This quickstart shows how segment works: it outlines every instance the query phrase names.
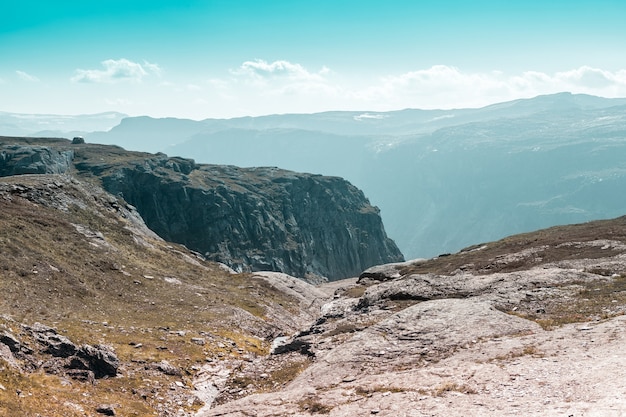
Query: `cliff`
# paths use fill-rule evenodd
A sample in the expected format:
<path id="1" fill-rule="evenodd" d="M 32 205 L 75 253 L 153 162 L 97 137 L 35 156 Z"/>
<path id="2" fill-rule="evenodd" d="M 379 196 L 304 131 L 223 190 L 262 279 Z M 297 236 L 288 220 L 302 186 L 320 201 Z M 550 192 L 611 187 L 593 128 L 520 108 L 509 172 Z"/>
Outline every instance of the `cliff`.
<path id="1" fill-rule="evenodd" d="M 224 263 L 238 271 L 272 270 L 314 280 L 323 277 L 331 280 L 355 276 L 372 265 L 401 261 L 402 255 L 393 241 L 387 237 L 377 208 L 372 206 L 360 190 L 341 178 L 297 173 L 274 168 L 245 168 L 196 164 L 193 160 L 126 151 L 116 146 L 81 144 L 73 145 L 61 140 L 48 140 L 38 144 L 4 144 L 0 170 L 15 172 L 14 162 L 24 160 L 15 156 L 15 151 L 32 154 L 29 160 L 35 160 L 45 167 L 50 155 L 70 161 L 76 177 L 95 180 L 108 191 L 136 207 L 148 226 L 161 237 L 169 241 L 180 243 L 212 260 Z M 55 173 L 68 171 L 69 167 L 61 170 L 56 161 L 47 172 Z"/>

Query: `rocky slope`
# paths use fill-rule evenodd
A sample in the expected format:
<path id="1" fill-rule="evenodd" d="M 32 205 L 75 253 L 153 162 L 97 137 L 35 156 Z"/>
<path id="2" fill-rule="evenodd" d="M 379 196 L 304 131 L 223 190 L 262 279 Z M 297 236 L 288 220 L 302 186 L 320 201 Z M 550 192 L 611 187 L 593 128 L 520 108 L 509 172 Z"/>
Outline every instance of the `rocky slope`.
<path id="1" fill-rule="evenodd" d="M 181 243 L 211 259 L 227 264 L 236 270 L 274 270 L 313 280 L 343 278 L 357 275 L 365 268 L 377 264 L 402 260 L 402 255 L 394 243 L 386 235 L 377 208 L 370 205 L 361 191 L 340 178 L 296 173 L 273 168 L 239 168 L 230 166 L 198 165 L 193 160 L 125 151 L 118 147 L 86 144 L 70 145 L 67 140 L 3 138 L 0 160 L 0 173 L 7 175 L 30 173 L 72 173 L 78 177 L 96 181 L 108 191 L 136 207 L 148 226 L 165 240 Z"/>
<path id="2" fill-rule="evenodd" d="M 340 416 L 469 416 L 622 415 L 626 410 L 626 402 L 623 398 L 626 356 L 621 346 L 626 340 L 623 330 L 626 307 L 626 217 L 616 220 L 550 229 L 473 247 L 453 255 L 377 268 L 365 272 L 358 281 L 344 281 L 343 287 L 334 286 L 335 299 L 322 306 L 317 320 L 273 351 L 275 356 L 299 354 L 311 359 L 311 365 L 280 391 L 256 393 L 202 412 L 198 416 L 238 416 L 317 415 Z"/>

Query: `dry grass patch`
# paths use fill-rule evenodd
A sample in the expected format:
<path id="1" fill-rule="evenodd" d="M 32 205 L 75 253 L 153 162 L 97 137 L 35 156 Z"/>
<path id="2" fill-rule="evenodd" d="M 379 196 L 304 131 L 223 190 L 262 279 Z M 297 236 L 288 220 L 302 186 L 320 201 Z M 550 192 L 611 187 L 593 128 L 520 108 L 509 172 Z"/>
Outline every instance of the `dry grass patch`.
<path id="1" fill-rule="evenodd" d="M 67 182 L 55 190 L 47 189 L 47 183 L 64 180 L 51 176 L 9 177 L 14 184 L 24 184 L 33 195 L 58 194 L 59 198 L 80 201 L 80 206 L 69 202 L 69 210 L 63 211 L 42 203 L 35 203 L 19 193 L 0 199 L 0 291 L 0 309 L 6 319 L 0 320 L 3 329 L 11 328 L 16 337 L 37 349 L 37 344 L 21 333 L 21 324 L 31 325 L 37 321 L 52 327 L 76 344 L 104 344 L 112 347 L 121 362 L 120 376 L 92 384 L 71 380 L 68 387 L 61 377 L 41 373 L 23 374 L 4 369 L 0 379 L 7 390 L 0 390 L 0 415 L 54 417 L 93 414 L 96 403 L 121 404 L 120 415 L 157 415 L 157 406 L 174 393 L 169 387 L 176 380 L 187 384 L 204 360 L 219 357 L 240 358 L 247 354 L 260 356 L 268 354 L 270 343 L 264 339 L 275 330 L 275 325 L 268 322 L 266 310 L 278 304 L 287 310 L 296 308 L 296 301 L 259 280 L 243 275 L 231 276 L 212 263 L 203 261 L 184 247 L 142 235 L 137 237 L 128 227 L 128 219 L 110 208 L 98 195 L 87 192 L 89 187 Z M 172 377 L 155 369 L 155 364 L 165 359 L 181 371 L 182 376 Z M 286 380 L 299 369 L 285 369 L 269 378 L 275 381 Z M 182 407 L 191 411 L 198 407 L 185 402 Z M 23 398 L 16 395 L 16 390 L 33 395 Z M 36 360 L 47 359 L 35 351 Z M 180 407 L 174 402 L 170 411 L 174 412 Z M 84 413 L 72 404 L 84 407 Z"/>
<path id="2" fill-rule="evenodd" d="M 313 397 L 307 398 L 302 400 L 298 403 L 299 409 L 304 412 L 311 414 L 328 414 L 331 412 L 333 407 L 321 403 L 319 397 Z"/>
<path id="3" fill-rule="evenodd" d="M 600 278 L 595 280 L 581 281 L 565 284 L 560 287 L 570 293 L 569 297 L 548 298 L 539 302 L 522 302 L 516 311 L 505 309 L 507 313 L 537 322 L 545 330 L 550 330 L 566 324 L 601 320 L 625 314 L 626 308 L 626 276 L 620 275 L 608 278 Z"/>
<path id="4" fill-rule="evenodd" d="M 464 384 L 460 384 L 453 382 L 445 382 L 430 391 L 430 395 L 438 397 L 442 396 L 445 394 L 451 392 L 457 392 L 465 394 L 475 394 L 478 392 L 474 389 Z"/>
<path id="5" fill-rule="evenodd" d="M 543 357 L 543 353 L 534 345 L 525 345 L 524 347 L 519 349 L 515 349 L 508 353 L 504 355 L 498 355 L 493 359 L 500 361 L 505 361 L 525 356 Z"/>
<path id="6" fill-rule="evenodd" d="M 497 272 L 509 272 L 528 269 L 534 266 L 566 260 L 575 259 L 597 259 L 624 253 L 624 249 L 604 248 L 600 245 L 592 245 L 578 244 L 602 239 L 626 243 L 626 216 L 615 219 L 596 221 L 580 224 L 554 227 L 533 232 L 511 236 L 498 241 L 471 246 L 451 255 L 440 256 L 421 263 L 404 267 L 400 271 L 402 275 L 431 273 L 444 275 L 448 275 L 460 269 L 477 274 L 489 274 Z M 503 257 L 521 252 L 535 247 L 536 251 L 507 262 L 502 262 Z"/>

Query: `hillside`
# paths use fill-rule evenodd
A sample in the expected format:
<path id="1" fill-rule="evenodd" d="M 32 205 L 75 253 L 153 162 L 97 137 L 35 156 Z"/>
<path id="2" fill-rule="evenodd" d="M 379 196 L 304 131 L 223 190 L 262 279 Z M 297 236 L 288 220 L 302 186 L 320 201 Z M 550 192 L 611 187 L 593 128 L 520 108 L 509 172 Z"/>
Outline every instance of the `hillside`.
<path id="1" fill-rule="evenodd" d="M 465 415 L 610 415 L 626 412 L 622 393 L 626 382 L 623 326 L 626 308 L 626 218 L 552 228 L 480 244 L 451 255 L 369 268 L 358 278 L 315 286 L 283 274 L 263 272 L 237 274 L 178 245 L 162 240 L 145 226 L 136 209 L 93 183 L 65 174 L 7 176 L 0 181 L 0 292 L 0 416 L 173 416 L 378 415 L 382 416 Z"/>
<path id="2" fill-rule="evenodd" d="M 358 281 L 335 286 L 335 299 L 322 306 L 317 320 L 285 342 L 275 353 L 296 352 L 313 359 L 311 365 L 286 386 L 277 392 L 257 393 L 203 412 L 199 416 L 289 415 L 466 416 L 622 415 L 626 410 L 626 403 L 623 398 L 626 355 L 623 351 L 626 302 L 626 217 L 613 220 L 552 228 L 470 247 L 458 253 L 433 259 L 376 267 L 364 272 Z"/>
<path id="3" fill-rule="evenodd" d="M 233 275 L 217 264 L 205 261 L 182 246 L 163 241 L 145 226 L 135 209 L 97 187 L 65 176 L 53 175 L 26 175 L 3 178 L 0 184 L 1 225 L 0 230 L 0 290 L 4 296 L 0 299 L 0 416 L 76 416 L 93 415 L 100 404 L 113 404 L 123 416 L 174 415 L 181 406 L 188 414 L 210 398 L 210 392 L 200 399 L 193 394 L 192 380 L 202 372 L 206 363 L 217 360 L 241 360 L 267 354 L 272 337 L 292 331 L 309 318 L 309 313 L 299 307 L 299 298 L 279 291 L 262 279 L 246 274 Z M 112 374 L 99 375 L 97 366 L 82 364 L 72 352 L 72 346 L 106 346 L 119 360 Z M 56 329 L 36 332 L 46 326 Z"/>

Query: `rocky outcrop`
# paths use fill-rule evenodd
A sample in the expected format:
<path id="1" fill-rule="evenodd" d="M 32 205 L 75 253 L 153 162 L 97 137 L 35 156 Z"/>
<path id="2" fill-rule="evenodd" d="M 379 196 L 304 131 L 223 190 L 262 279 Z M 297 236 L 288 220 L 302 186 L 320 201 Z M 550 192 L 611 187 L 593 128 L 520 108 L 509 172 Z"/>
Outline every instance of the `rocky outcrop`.
<path id="1" fill-rule="evenodd" d="M 37 346 L 38 353 L 42 354 L 45 360 L 40 362 L 33 356 L 34 350 L 29 347 L 16 336 L 7 331 L 0 332 L 0 345 L 5 345 L 15 357 L 22 359 L 36 369 L 41 366 L 46 372 L 59 375 L 66 375 L 72 378 L 87 381 L 107 377 L 112 377 L 117 375 L 120 362 L 115 353 L 108 346 L 86 344 L 78 346 L 65 336 L 59 334 L 56 329 L 36 322 L 31 326 L 23 326 L 24 335 L 32 339 Z"/>
<path id="2" fill-rule="evenodd" d="M 297 277 L 319 276 L 335 279 L 356 276 L 364 269 L 373 265 L 403 260 L 397 247 L 386 235 L 377 208 L 372 206 L 360 190 L 341 178 L 296 173 L 275 168 L 239 168 L 231 166 L 197 165 L 191 160 L 158 155 L 113 167 L 93 161 L 77 163 L 79 170 L 98 174 L 106 191 L 123 198 L 138 209 L 148 226 L 164 239 L 181 243 L 215 261 L 224 263 L 238 271 L 250 270 L 255 271 L 266 270 L 284 272 Z"/>
<path id="3" fill-rule="evenodd" d="M 0 176 L 6 176 L 26 174 L 61 174 L 69 171 L 74 154 L 73 150 L 59 150 L 44 146 L 5 145 L 0 147 Z"/>

